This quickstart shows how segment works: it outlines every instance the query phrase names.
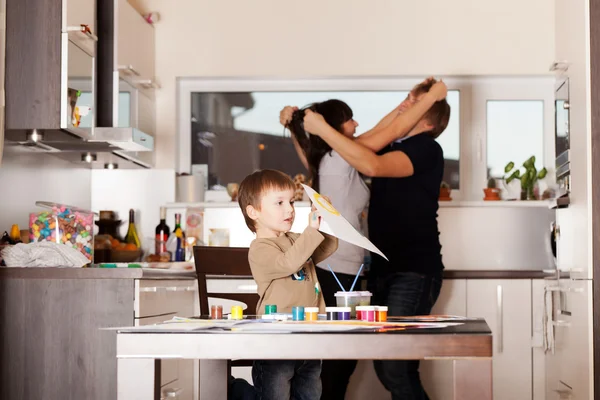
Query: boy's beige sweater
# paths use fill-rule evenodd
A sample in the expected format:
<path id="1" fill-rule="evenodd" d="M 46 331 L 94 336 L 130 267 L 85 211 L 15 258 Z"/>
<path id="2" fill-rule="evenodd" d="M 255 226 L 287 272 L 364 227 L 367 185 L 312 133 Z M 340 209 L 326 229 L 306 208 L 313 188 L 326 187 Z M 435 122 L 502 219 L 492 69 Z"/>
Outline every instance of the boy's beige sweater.
<path id="1" fill-rule="evenodd" d="M 278 312 L 290 313 L 293 306 L 319 307 L 321 313 L 325 311 L 325 306 L 320 286 L 316 289 L 318 282 L 314 265 L 328 257 L 337 249 L 338 242 L 337 238 L 320 232 L 314 228 L 308 226 L 302 234 L 288 232 L 280 237 L 255 239 L 251 244 L 249 250 L 249 262 L 254 279 L 257 284 L 260 298 L 257 306 L 256 315 L 262 315 L 265 311 L 265 304 L 276 304 Z"/>

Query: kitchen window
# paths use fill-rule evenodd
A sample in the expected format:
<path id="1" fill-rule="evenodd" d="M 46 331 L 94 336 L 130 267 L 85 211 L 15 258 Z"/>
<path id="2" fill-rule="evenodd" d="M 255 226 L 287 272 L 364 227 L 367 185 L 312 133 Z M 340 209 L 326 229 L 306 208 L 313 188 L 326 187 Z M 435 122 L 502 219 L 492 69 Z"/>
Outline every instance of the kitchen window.
<path id="1" fill-rule="evenodd" d="M 487 102 L 487 159 L 488 177 L 501 178 L 505 176 L 505 167 L 511 160 L 517 167 L 532 156 L 536 157 L 536 164 L 540 170 L 544 163 L 544 102 L 540 100 L 530 100 L 526 101 L 518 100 L 495 100 Z"/>
<path id="2" fill-rule="evenodd" d="M 371 128 L 384 116 L 406 98 L 409 90 L 375 90 L 333 91 L 308 91 L 194 92 L 190 93 L 190 142 L 191 170 L 207 173 L 209 186 L 238 182 L 254 170 L 268 168 L 281 170 L 292 176 L 300 173 L 308 175 L 297 156 L 288 132 L 279 124 L 279 112 L 286 104 L 302 107 L 312 103 L 332 99 L 338 99 L 346 102 L 353 110 L 353 117 L 358 123 L 357 136 Z M 459 131 L 460 109 L 460 91 L 450 90 L 447 98 L 452 111 L 448 127 L 438 140 L 443 149 L 446 162 L 444 179 L 457 191 L 460 187 L 460 135 Z"/>
<path id="3" fill-rule="evenodd" d="M 189 173 L 200 171 L 208 175 L 210 185 L 239 182 L 249 173 L 258 168 L 276 168 L 293 175 L 300 172 L 307 174 L 299 161 L 287 132 L 280 126 L 278 118 L 280 109 L 286 105 L 304 106 L 312 102 L 335 98 L 346 101 L 353 110 L 355 120 L 359 123 L 358 134 L 367 130 L 406 97 L 409 90 L 422 79 L 411 78 L 380 78 L 359 77 L 351 78 L 297 79 L 178 78 L 178 114 L 177 171 Z M 452 186 L 451 196 L 455 205 L 457 200 L 482 200 L 490 169 L 497 170 L 512 158 L 518 164 L 522 154 L 540 154 L 538 164 L 553 161 L 554 145 L 554 77 L 465 77 L 445 77 L 449 90 L 448 98 L 452 112 L 448 129 L 437 139 L 443 148 L 446 162 L 444 179 Z M 514 135 L 527 135 L 527 140 L 521 138 L 519 150 L 506 144 L 514 139 Z M 538 122 L 516 127 L 521 118 L 529 118 Z M 510 123 L 514 124 L 508 134 L 502 134 Z M 552 180 L 550 168 L 547 180 Z"/>

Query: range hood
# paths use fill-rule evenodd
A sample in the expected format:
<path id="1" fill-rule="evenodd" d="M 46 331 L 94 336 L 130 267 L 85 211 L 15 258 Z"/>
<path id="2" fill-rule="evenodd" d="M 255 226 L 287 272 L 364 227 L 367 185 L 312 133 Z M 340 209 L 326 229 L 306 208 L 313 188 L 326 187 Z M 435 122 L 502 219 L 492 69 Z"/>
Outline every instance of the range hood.
<path id="1" fill-rule="evenodd" d="M 5 137 L 6 141 L 26 146 L 39 151 L 54 152 L 70 151 L 75 152 L 140 152 L 153 151 L 155 138 L 135 128 L 110 128 L 95 128 L 92 135 L 81 136 L 69 130 L 54 129 L 46 130 L 41 129 L 23 130 L 5 130 Z"/>

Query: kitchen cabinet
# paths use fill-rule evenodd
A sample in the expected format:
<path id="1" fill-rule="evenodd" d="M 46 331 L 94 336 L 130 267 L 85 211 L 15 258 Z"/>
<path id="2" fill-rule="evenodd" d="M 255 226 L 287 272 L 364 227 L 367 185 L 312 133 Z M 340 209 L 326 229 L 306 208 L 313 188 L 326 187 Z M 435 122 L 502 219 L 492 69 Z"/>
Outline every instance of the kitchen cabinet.
<path id="1" fill-rule="evenodd" d="M 115 14 L 116 24 L 116 54 L 115 63 L 120 75 L 137 87 L 144 88 L 151 88 L 155 83 L 155 40 L 154 27 L 150 24 L 129 4 L 127 0 L 116 0 L 118 5 Z"/>
<path id="2" fill-rule="evenodd" d="M 3 311 L 0 315 L 0 344 L 3 354 L 0 371 L 0 384 L 3 389 L 3 398 L 22 400 L 31 399 L 49 399 L 96 400 L 113 399 L 117 397 L 116 331 L 101 328 L 150 324 L 165 321 L 175 315 L 192 316 L 198 296 L 196 279 L 180 274 L 162 274 L 160 279 L 143 278 L 148 273 L 139 269 L 53 268 L 0 268 L 0 291 L 3 297 Z M 194 360 L 166 360 L 161 362 L 161 391 L 176 393 L 176 399 L 194 399 Z"/>
<path id="3" fill-rule="evenodd" d="M 543 333 L 543 313 L 544 309 L 543 296 L 544 281 L 527 279 L 446 279 L 443 283 L 441 293 L 432 313 L 460 315 L 475 318 L 485 318 L 493 333 L 494 348 L 493 363 L 494 399 L 528 399 L 545 400 Z M 421 362 L 421 380 L 431 399 L 445 399 L 452 390 L 452 363 L 445 360 L 434 360 Z"/>
<path id="4" fill-rule="evenodd" d="M 453 392 L 453 360 L 426 360 L 421 362 L 420 369 L 422 383 L 426 391 L 431 399 L 444 399 L 449 397 L 448 394 Z M 439 297 L 432 311 L 432 314 L 440 314 L 465 316 L 467 304 L 466 289 L 467 282 L 464 278 L 454 280 L 444 280 L 442 286 Z"/>
<path id="5" fill-rule="evenodd" d="M 94 95 L 84 102 L 78 98 L 78 90 L 82 90 L 82 85 L 94 87 L 95 77 L 96 35 L 92 29 L 95 25 L 95 0 L 65 0 L 61 1 L 33 0 L 6 0 L 6 76 L 11 76 L 5 83 L 6 108 L 5 110 L 6 138 L 11 141 L 26 142 L 28 131 L 35 129 L 43 130 L 47 140 L 64 130 L 77 137 L 87 139 L 93 139 L 93 127 L 83 128 L 78 126 L 77 109 L 83 113 L 89 109 L 90 120 L 94 121 L 95 106 Z M 89 30 L 82 31 L 81 24 L 88 25 Z M 69 141 L 72 137 L 65 135 L 64 141 Z"/>
<path id="6" fill-rule="evenodd" d="M 546 370 L 545 359 L 544 336 L 544 330 L 545 326 L 544 322 L 545 310 L 544 294 L 545 286 L 548 281 L 543 279 L 535 279 L 531 281 L 531 288 L 532 326 L 532 380 L 533 400 L 546 400 L 546 386 L 545 382 Z"/>
<path id="7" fill-rule="evenodd" d="M 197 285 L 196 281 L 184 280 L 135 280 L 134 312 L 135 326 L 149 325 L 165 321 L 174 316 L 194 316 L 194 305 L 198 298 Z M 194 396 L 194 360 L 176 359 L 161 360 L 161 389 L 163 393 L 169 391 L 177 393 L 179 400 L 192 400 Z"/>
<path id="8" fill-rule="evenodd" d="M 467 317 L 481 317 L 485 318 L 493 333 L 493 390 L 494 400 L 532 399 L 532 374 L 531 325 L 532 318 L 531 309 L 531 280 L 467 280 Z"/>
<path id="9" fill-rule="evenodd" d="M 591 311 L 592 297 L 592 281 L 584 280 L 562 280 L 558 283 L 554 281 L 546 285 L 547 296 L 551 304 L 547 317 L 553 331 L 549 336 L 550 343 L 554 344 L 546 354 L 545 360 L 546 366 L 546 385 L 547 399 L 555 400 L 562 399 L 594 399 L 592 378 L 593 364 L 592 330 L 593 328 Z"/>
<path id="10" fill-rule="evenodd" d="M 99 36 L 97 65 L 98 75 L 98 112 L 97 125 L 100 131 L 106 131 L 102 128 L 118 128 L 136 135 L 139 131 L 147 137 L 147 141 L 153 141 L 155 129 L 155 89 L 159 87 L 155 78 L 155 34 L 153 25 L 149 24 L 126 0 L 113 0 L 98 3 L 97 7 Z M 153 155 L 151 151 L 143 151 L 135 155 L 132 150 L 127 150 L 131 156 L 149 165 L 153 164 Z"/>

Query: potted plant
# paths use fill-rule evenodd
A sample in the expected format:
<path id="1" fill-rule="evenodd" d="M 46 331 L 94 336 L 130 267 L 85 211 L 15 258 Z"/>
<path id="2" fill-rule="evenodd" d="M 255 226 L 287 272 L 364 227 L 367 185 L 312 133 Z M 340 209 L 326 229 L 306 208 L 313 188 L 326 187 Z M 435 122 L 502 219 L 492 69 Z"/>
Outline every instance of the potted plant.
<path id="1" fill-rule="evenodd" d="M 494 201 L 501 200 L 500 195 L 500 190 L 501 189 L 497 188 L 496 179 L 492 177 L 490 177 L 487 184 L 487 188 L 483 189 L 484 193 L 484 201 Z"/>
<path id="2" fill-rule="evenodd" d="M 521 200 L 537 200 L 535 190 L 538 180 L 545 178 L 547 171 L 545 167 L 538 171 L 535 166 L 536 156 L 532 156 L 521 165 L 525 169 L 521 173 L 521 167 L 515 169 L 515 164 L 511 160 L 505 167 L 505 173 L 507 174 L 504 178 L 505 184 L 510 184 L 513 180 L 518 179 L 521 184 Z"/>
<path id="3" fill-rule="evenodd" d="M 452 199 L 450 196 L 451 190 L 450 185 L 442 180 L 440 187 L 439 201 L 451 201 Z"/>

